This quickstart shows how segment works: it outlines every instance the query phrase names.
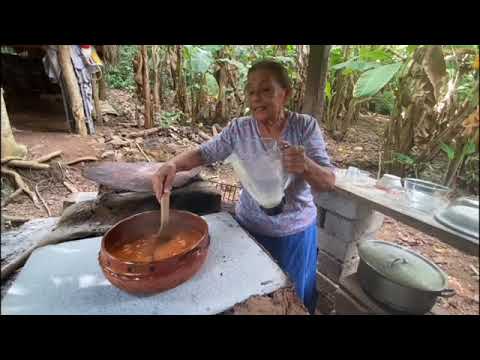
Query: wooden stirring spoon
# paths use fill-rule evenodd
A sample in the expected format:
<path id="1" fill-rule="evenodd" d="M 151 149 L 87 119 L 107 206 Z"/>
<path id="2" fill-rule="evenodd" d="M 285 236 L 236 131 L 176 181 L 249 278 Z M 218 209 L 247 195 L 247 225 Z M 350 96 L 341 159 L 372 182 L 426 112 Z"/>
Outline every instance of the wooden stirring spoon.
<path id="1" fill-rule="evenodd" d="M 160 200 L 160 226 L 157 232 L 152 238 L 152 244 L 153 248 L 151 254 L 152 252 L 152 262 L 154 259 L 156 246 L 158 242 L 161 237 L 162 232 L 165 228 L 169 220 L 170 204 L 170 192 L 164 192 Z"/>
<path id="2" fill-rule="evenodd" d="M 161 222 L 159 230 L 157 232 L 157 237 L 160 237 L 160 235 L 162 231 L 165 227 L 169 220 L 170 202 L 170 192 L 164 192 L 164 194 L 162 195 L 160 203 L 161 207 Z"/>

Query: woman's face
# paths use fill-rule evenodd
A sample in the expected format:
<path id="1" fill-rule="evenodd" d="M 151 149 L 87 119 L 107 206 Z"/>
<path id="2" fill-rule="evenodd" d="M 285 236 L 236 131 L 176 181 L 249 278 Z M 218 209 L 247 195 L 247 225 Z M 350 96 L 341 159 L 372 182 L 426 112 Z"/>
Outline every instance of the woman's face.
<path id="1" fill-rule="evenodd" d="M 264 122 L 273 122 L 279 119 L 279 117 L 288 99 L 289 94 L 289 90 L 282 88 L 271 72 L 267 70 L 258 70 L 251 73 L 248 77 L 246 89 L 246 94 L 253 117 L 259 121 Z"/>

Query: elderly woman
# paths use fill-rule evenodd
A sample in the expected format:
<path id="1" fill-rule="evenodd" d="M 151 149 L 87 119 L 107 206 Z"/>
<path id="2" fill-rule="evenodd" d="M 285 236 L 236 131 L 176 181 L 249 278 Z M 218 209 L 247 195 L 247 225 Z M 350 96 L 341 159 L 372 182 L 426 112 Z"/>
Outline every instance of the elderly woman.
<path id="1" fill-rule="evenodd" d="M 319 192 L 332 190 L 335 178 L 325 147 L 325 143 L 317 121 L 311 116 L 284 110 L 291 93 L 291 87 L 288 75 L 283 66 L 277 62 L 265 60 L 256 63 L 249 69 L 246 90 L 246 94 L 251 110 L 251 116 L 233 119 L 222 132 L 196 149 L 180 154 L 163 165 L 152 179 L 154 190 L 159 201 L 164 192 L 170 191 L 176 172 L 189 170 L 195 167 L 225 160 L 241 141 L 255 141 L 261 143 L 263 138 L 274 139 L 282 145 L 282 159 L 285 170 L 294 176 L 285 192 L 285 204 L 282 213 L 269 216 L 244 188 L 236 208 L 236 217 L 239 223 L 268 251 L 294 283 L 299 296 L 312 314 L 315 310 L 316 296 L 317 240 L 316 223 L 317 210 L 313 201 L 312 190 Z"/>

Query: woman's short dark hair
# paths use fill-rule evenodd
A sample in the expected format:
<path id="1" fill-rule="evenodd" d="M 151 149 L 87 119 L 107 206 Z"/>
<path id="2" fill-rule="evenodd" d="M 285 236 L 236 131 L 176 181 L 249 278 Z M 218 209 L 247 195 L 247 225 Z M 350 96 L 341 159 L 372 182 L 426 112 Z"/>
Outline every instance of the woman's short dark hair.
<path id="1" fill-rule="evenodd" d="M 270 72 L 275 78 L 278 83 L 285 89 L 290 90 L 291 88 L 291 83 L 286 69 L 283 65 L 276 61 L 268 59 L 265 59 L 258 61 L 253 64 L 248 71 L 248 75 L 258 70 L 265 70 Z"/>

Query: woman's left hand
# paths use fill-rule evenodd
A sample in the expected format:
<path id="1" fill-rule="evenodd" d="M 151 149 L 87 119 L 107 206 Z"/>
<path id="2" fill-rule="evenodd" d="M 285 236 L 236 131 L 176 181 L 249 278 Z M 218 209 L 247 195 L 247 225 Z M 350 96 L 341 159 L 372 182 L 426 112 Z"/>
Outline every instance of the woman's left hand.
<path id="1" fill-rule="evenodd" d="M 282 143 L 283 151 L 283 164 L 287 172 L 295 174 L 304 174 L 307 169 L 308 165 L 308 160 L 305 154 L 304 146 L 293 146 L 286 143 Z"/>

